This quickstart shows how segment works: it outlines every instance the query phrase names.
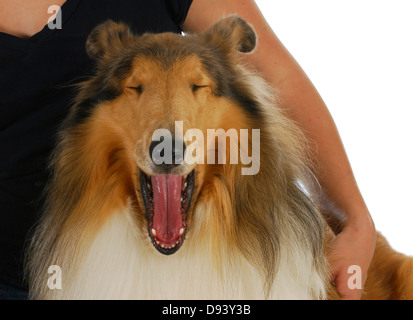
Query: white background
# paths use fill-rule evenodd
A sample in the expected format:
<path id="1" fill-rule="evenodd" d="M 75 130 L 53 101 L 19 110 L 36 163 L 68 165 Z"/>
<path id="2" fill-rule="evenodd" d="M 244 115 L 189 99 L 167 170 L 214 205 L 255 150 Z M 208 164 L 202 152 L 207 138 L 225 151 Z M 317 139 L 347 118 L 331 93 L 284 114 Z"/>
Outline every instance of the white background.
<path id="1" fill-rule="evenodd" d="M 303 68 L 322 96 L 334 118 L 344 144 L 359 186 L 371 212 L 377 229 L 383 233 L 394 248 L 406 254 L 413 255 L 413 96 L 413 0 L 256 0 L 259 7 L 277 35 Z"/>

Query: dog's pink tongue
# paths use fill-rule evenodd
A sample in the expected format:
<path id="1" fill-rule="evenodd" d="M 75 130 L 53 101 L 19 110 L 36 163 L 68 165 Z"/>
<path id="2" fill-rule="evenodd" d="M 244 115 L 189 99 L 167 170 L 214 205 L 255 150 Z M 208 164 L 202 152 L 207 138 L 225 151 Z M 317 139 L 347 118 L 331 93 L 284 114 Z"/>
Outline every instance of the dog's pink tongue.
<path id="1" fill-rule="evenodd" d="M 166 244 L 172 243 L 180 237 L 179 232 L 183 225 L 182 223 L 181 204 L 181 199 L 182 177 L 174 175 L 161 175 L 157 176 L 152 176 L 151 178 L 153 194 L 154 214 L 153 219 L 153 227 L 156 232 L 156 237 L 162 242 Z"/>

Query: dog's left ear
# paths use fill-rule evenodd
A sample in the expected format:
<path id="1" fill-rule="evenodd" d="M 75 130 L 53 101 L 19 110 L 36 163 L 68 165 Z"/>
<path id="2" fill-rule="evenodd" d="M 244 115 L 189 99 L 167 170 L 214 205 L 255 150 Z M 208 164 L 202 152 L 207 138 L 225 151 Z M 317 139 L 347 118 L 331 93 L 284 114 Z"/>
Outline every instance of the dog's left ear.
<path id="1" fill-rule="evenodd" d="M 86 50 L 88 55 L 93 59 L 98 60 L 105 59 L 105 57 L 111 56 L 115 54 L 128 45 L 132 41 L 134 37 L 129 28 L 126 24 L 122 23 L 117 23 L 109 20 L 94 28 L 87 38 L 86 45 Z"/>
<path id="2" fill-rule="evenodd" d="M 220 20 L 214 25 L 206 31 L 204 32 L 203 36 L 206 41 L 219 45 L 224 42 L 230 45 L 232 49 L 236 50 L 243 53 L 248 53 L 254 50 L 256 46 L 257 42 L 257 37 L 255 32 L 252 26 L 247 22 L 243 19 L 236 15 L 231 15 Z"/>

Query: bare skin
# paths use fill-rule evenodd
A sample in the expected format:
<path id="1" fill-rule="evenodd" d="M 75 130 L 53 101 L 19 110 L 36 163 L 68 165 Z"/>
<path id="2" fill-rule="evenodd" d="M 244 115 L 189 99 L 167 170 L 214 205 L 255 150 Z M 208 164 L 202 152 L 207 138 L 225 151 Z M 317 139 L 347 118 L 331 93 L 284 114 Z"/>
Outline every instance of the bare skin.
<path id="1" fill-rule="evenodd" d="M 360 299 L 362 290 L 348 289 L 347 281 L 349 276 L 347 272 L 350 265 L 361 266 L 364 283 L 374 250 L 376 235 L 375 228 L 368 209 L 359 190 L 347 156 L 334 122 L 324 102 L 304 72 L 273 32 L 253 0 L 194 0 L 183 27 L 187 31 L 200 33 L 223 16 L 235 13 L 244 18 L 254 26 L 259 39 L 258 48 L 251 54 L 242 57 L 253 66 L 271 83 L 280 90 L 282 106 L 290 117 L 299 125 L 309 140 L 313 142 L 315 161 L 318 165 L 317 177 L 326 195 L 345 216 L 345 227 L 333 242 L 330 254 L 335 284 L 343 299 Z M 1 0 L 0 5 L 0 31 L 22 38 L 29 38 L 41 30 L 46 24 L 51 15 L 46 11 L 50 5 L 62 5 L 66 0 Z"/>
<path id="2" fill-rule="evenodd" d="M 27 39 L 43 29 L 43 28 L 47 23 L 52 14 L 48 13 L 48 8 L 53 5 L 61 6 L 66 0 L 22 0 L 18 1 L 12 0 L 2 0 L 0 3 L 0 32 L 7 33 L 22 38 Z"/>

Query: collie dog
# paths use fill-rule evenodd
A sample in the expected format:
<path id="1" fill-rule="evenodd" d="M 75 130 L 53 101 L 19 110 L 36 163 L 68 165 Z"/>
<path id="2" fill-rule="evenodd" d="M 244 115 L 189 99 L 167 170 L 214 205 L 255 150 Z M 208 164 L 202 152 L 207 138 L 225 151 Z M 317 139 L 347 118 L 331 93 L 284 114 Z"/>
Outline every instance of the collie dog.
<path id="1" fill-rule="evenodd" d="M 278 108 L 276 96 L 265 82 L 242 64 L 239 52 L 248 53 L 256 47 L 256 34 L 249 24 L 237 16 L 230 16 L 222 19 L 204 33 L 181 35 L 171 33 L 134 35 L 126 25 L 109 21 L 95 28 L 88 38 L 86 45 L 88 54 L 98 62 L 95 77 L 80 84 L 77 98 L 62 128 L 51 165 L 54 175 L 47 190 L 45 210 L 35 231 L 28 253 L 27 266 L 31 299 L 329 299 L 338 297 L 331 280 L 327 255 L 328 245 L 334 235 L 307 186 L 314 185 L 307 144 L 302 133 Z M 379 234 L 377 248 L 365 289 L 364 298 L 413 298 L 412 260 L 392 250 Z M 49 286 L 51 265 L 59 267 L 61 284 L 58 288 Z M 160 129 L 169 132 L 172 138 L 156 136 Z M 168 150 L 167 145 L 172 145 L 171 162 L 166 161 Z M 229 132 L 238 134 L 239 140 L 233 140 Z M 212 131 L 222 133 L 207 139 Z M 192 154 L 197 161 L 185 161 Z"/>

